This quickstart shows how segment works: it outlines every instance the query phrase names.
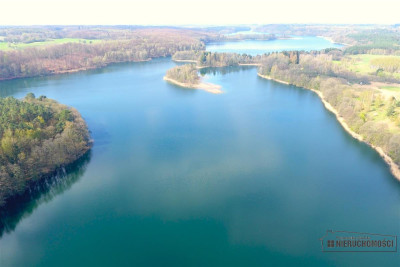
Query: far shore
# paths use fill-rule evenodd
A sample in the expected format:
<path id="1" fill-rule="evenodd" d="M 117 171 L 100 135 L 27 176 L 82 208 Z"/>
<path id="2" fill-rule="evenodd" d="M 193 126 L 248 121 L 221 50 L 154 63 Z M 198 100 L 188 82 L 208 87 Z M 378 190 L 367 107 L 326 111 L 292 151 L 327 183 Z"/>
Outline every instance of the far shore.
<path id="1" fill-rule="evenodd" d="M 196 65 L 197 70 L 198 69 L 211 68 L 216 68 L 231 67 L 231 66 L 227 65 L 220 66 L 216 66 L 200 65 L 202 66 Z M 259 63 L 239 63 L 236 65 L 231 65 L 233 66 L 261 66 L 261 64 Z M 177 62 L 186 62 L 197 63 L 197 61 L 193 61 L 189 60 L 185 61 L 181 60 L 174 60 Z"/>
<path id="2" fill-rule="evenodd" d="M 259 63 L 240 63 L 237 65 L 242 66 L 261 66 L 261 64 Z"/>
<path id="3" fill-rule="evenodd" d="M 331 37 L 321 36 L 315 36 L 321 38 L 322 38 L 332 43 L 341 45 L 346 46 L 350 46 L 350 44 L 343 43 L 337 42 L 334 41 Z"/>
<path id="4" fill-rule="evenodd" d="M 359 134 L 353 131 L 346 122 L 343 117 L 341 117 L 337 110 L 328 102 L 325 100 L 322 92 L 311 88 L 299 87 L 305 89 L 310 90 L 317 94 L 323 103 L 326 109 L 333 113 L 336 117 L 336 118 L 344 129 L 347 132 L 354 138 L 360 141 L 365 143 L 378 152 L 378 153 L 390 167 L 391 172 L 396 179 L 400 181 L 400 167 L 393 160 L 389 155 L 385 153 L 381 147 L 372 144 L 364 140 L 364 138 Z M 290 85 L 290 83 L 264 75 L 257 74 L 262 78 L 275 81 L 281 83 L 285 84 Z"/>
<path id="5" fill-rule="evenodd" d="M 229 66 L 230 65 L 216 66 L 209 66 L 205 65 L 204 67 L 204 65 L 200 66 L 197 65 L 196 67 L 197 69 L 212 68 L 222 68 L 227 67 L 244 66 L 261 66 L 261 64 L 259 63 L 238 63 L 237 65 L 233 65 Z"/>
<path id="6" fill-rule="evenodd" d="M 149 58 L 144 60 L 128 61 L 122 61 L 108 62 L 101 66 L 93 66 L 77 68 L 62 70 L 55 70 L 55 71 L 40 75 L 24 76 L 18 76 L 7 78 L 0 78 L 0 81 L 12 80 L 17 79 L 27 78 L 40 77 L 45 77 L 55 75 L 66 74 L 70 74 L 85 71 L 99 69 L 109 66 L 113 64 L 126 63 L 130 62 L 132 63 L 147 62 L 152 60 L 152 58 Z"/>
<path id="7" fill-rule="evenodd" d="M 165 76 L 162 78 L 166 81 L 171 83 L 182 87 L 196 89 L 203 90 L 207 92 L 215 94 L 220 94 L 224 92 L 221 90 L 221 86 L 215 84 L 209 83 L 201 82 L 197 84 L 185 83 L 180 82 Z"/>
<path id="8" fill-rule="evenodd" d="M 279 37 L 276 39 L 281 40 L 300 40 L 303 38 L 299 37 L 293 37 L 290 36 L 286 37 Z"/>
<path id="9" fill-rule="evenodd" d="M 285 36 L 287 37 L 264 38 L 252 38 L 234 39 L 227 39 L 219 41 L 220 42 L 234 42 L 251 41 L 266 41 L 283 40 L 298 40 L 303 38 L 299 37 Z M 210 42 L 207 44 L 214 43 L 219 43 L 217 42 Z"/>

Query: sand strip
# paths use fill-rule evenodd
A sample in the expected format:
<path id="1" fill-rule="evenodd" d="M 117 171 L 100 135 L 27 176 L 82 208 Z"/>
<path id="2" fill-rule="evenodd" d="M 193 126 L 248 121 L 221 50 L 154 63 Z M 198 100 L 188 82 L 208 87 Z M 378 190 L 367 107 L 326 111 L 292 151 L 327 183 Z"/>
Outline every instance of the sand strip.
<path id="1" fill-rule="evenodd" d="M 198 84 L 182 83 L 167 77 L 165 75 L 163 79 L 166 81 L 182 87 L 196 89 L 203 90 L 207 92 L 215 94 L 220 94 L 224 92 L 221 90 L 221 86 L 214 84 L 210 83 L 206 83 L 202 82 Z"/>

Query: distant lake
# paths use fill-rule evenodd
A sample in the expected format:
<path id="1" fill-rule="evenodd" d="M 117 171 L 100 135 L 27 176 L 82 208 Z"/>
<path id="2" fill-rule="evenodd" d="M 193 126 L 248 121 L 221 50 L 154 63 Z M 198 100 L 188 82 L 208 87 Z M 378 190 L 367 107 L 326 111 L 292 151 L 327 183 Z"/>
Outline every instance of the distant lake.
<path id="1" fill-rule="evenodd" d="M 249 30 L 245 31 L 240 31 L 227 34 L 225 35 L 241 35 L 239 34 L 248 35 L 252 35 L 256 34 L 260 35 L 265 34 L 269 34 L 264 32 L 260 32 Z"/>
<path id="2" fill-rule="evenodd" d="M 322 253 L 320 239 L 328 229 L 395 235 L 400 234 L 400 187 L 384 162 L 374 150 L 350 137 L 340 126 L 333 114 L 327 111 L 317 96 L 310 91 L 259 78 L 254 67 L 206 69 L 201 71 L 208 81 L 222 85 L 225 94 L 215 95 L 203 91 L 181 88 L 162 81 L 166 70 L 176 65 L 168 58 L 139 63 L 116 64 L 102 69 L 63 75 L 0 82 L 0 96 L 23 97 L 29 92 L 55 99 L 78 109 L 86 120 L 94 140 L 94 146 L 90 154 L 79 162 L 65 175 L 53 180 L 30 200 L 16 204 L 6 213 L 0 214 L 0 266 L 297 266 L 396 266 L 400 261 L 399 253 Z"/>
<path id="3" fill-rule="evenodd" d="M 209 43 L 206 48 L 208 51 L 217 52 L 235 52 L 240 54 L 245 53 L 253 55 L 261 54 L 273 52 L 296 50 L 305 50 L 303 51 L 319 50 L 327 48 L 339 48 L 343 45 L 333 43 L 321 37 L 307 36 L 293 36 L 293 39 L 279 39 L 267 41 L 259 40 L 249 40 L 228 42 L 218 43 Z"/>

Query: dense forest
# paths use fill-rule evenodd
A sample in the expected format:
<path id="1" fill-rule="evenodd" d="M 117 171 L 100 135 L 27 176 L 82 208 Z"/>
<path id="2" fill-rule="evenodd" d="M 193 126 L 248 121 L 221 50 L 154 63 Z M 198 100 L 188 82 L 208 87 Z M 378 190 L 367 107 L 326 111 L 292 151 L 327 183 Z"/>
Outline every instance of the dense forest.
<path id="1" fill-rule="evenodd" d="M 190 61 L 197 64 L 197 66 L 202 67 L 216 67 L 235 66 L 241 64 L 255 64 L 260 62 L 265 55 L 260 55 L 254 56 L 245 54 L 229 53 L 222 53 L 203 51 L 197 51 L 192 50 L 188 51 L 178 51 L 173 55 L 172 59 L 176 61 Z"/>
<path id="2" fill-rule="evenodd" d="M 347 37 L 353 39 L 354 41 L 352 46 L 346 48 L 345 51 L 348 54 L 370 54 L 393 55 L 400 55 L 400 35 L 397 30 L 389 29 L 375 29 L 373 30 L 366 30 L 352 34 L 347 34 Z"/>
<path id="3" fill-rule="evenodd" d="M 169 27 L 151 27 L 129 26 L 110 27 L 80 26 L 57 27 L 53 26 L 41 27 L 37 26 L 29 28 L 17 27 L 0 28 L 0 49 L 3 45 L 6 49 L 0 50 L 0 80 L 27 77 L 40 76 L 102 67 L 111 63 L 145 61 L 153 58 L 171 56 L 178 51 L 195 50 L 199 51 L 205 49 L 205 44 L 209 42 L 216 42 L 249 39 L 258 39 L 269 40 L 276 39 L 275 35 L 268 34 L 248 35 L 224 35 L 211 29 L 203 28 L 186 29 Z"/>
<path id="4" fill-rule="evenodd" d="M 154 38 L 165 38 L 171 35 L 178 40 L 178 35 L 183 35 L 182 38 L 194 38 L 206 42 L 219 38 L 220 34 L 208 28 L 198 28 L 186 29 L 174 27 L 126 26 L 88 26 L 80 25 L 78 26 L 31 26 L 27 27 L 19 26 L 14 26 L 0 27 L 0 41 L 4 42 L 21 43 L 26 43 L 43 42 L 55 39 L 72 38 L 76 38 L 92 40 L 102 40 L 106 41 L 117 40 L 130 40 L 139 39 L 148 40 Z"/>
<path id="5" fill-rule="evenodd" d="M 60 104 L 43 96 L 36 98 L 31 92 L 22 101 L 11 97 L 5 98 L 0 98 L 0 206 L 4 205 L 7 198 L 23 193 L 28 187 L 32 183 L 37 181 L 44 176 L 52 173 L 57 169 L 73 162 L 86 153 L 90 147 L 89 133 L 86 125 L 80 114 L 76 110 Z"/>
<path id="6" fill-rule="evenodd" d="M 332 27 L 330 32 L 326 26 L 317 27 L 313 26 L 298 27 L 287 25 L 275 26 L 277 25 L 259 29 L 270 30 L 263 34 L 240 34 L 230 35 L 225 33 L 232 33 L 243 30 L 249 30 L 249 27 L 219 27 L 189 28 L 129 26 L 46 26 L 24 27 L 6 27 L 0 28 L 0 80 L 47 75 L 102 67 L 112 63 L 134 61 L 143 61 L 158 57 L 172 56 L 178 51 L 187 51 L 192 50 L 201 51 L 205 50 L 205 45 L 210 42 L 234 41 L 248 39 L 255 39 L 272 40 L 289 34 L 302 34 L 317 33 L 328 35 L 333 32 L 335 36 L 344 36 L 343 28 Z M 238 58 L 225 58 L 231 55 L 221 55 L 224 59 L 214 59 L 204 53 L 202 62 L 203 66 L 219 66 L 216 61 L 238 61 Z M 348 32 L 345 37 L 351 33 L 358 34 L 362 30 L 358 28 Z M 249 62 L 248 58 L 241 58 L 240 62 Z M 349 38 L 349 42 L 358 43 L 355 39 Z M 228 65 L 233 65 L 233 62 L 229 62 Z"/>
<path id="7" fill-rule="evenodd" d="M 28 77 L 95 68 L 101 67 L 115 62 L 144 61 L 152 58 L 169 56 L 173 55 L 176 51 L 187 50 L 201 50 L 205 48 L 202 38 L 207 36 L 198 32 L 187 30 L 162 29 L 144 30 L 139 29 L 115 40 L 110 39 L 106 39 L 100 42 L 90 43 L 73 43 L 46 45 L 35 47 L 28 47 L 23 49 L 4 51 L 0 51 L 0 80 L 24 77 Z M 89 38 L 96 38 L 101 33 L 94 31 L 86 31 L 82 36 Z M 79 31 L 69 35 L 73 36 L 81 36 Z M 110 35 L 116 34 L 115 32 L 111 32 Z M 41 39 L 38 37 L 33 40 Z M 104 35 L 104 31 L 100 32 Z"/>
<path id="8" fill-rule="evenodd" d="M 229 53 L 223 53 L 203 51 L 179 51 L 174 54 L 172 59 L 176 61 L 184 61 L 195 63 L 199 68 L 210 67 L 220 67 L 244 65 L 259 65 L 263 64 L 265 68 L 275 63 L 281 57 L 286 61 L 298 64 L 300 57 L 307 58 L 315 58 L 311 64 L 315 66 L 309 65 L 305 71 L 312 72 L 310 75 L 319 75 L 321 74 L 343 78 L 352 83 L 369 83 L 370 81 L 389 82 L 400 82 L 400 78 L 394 74 L 399 72 L 400 61 L 398 57 L 381 57 L 371 60 L 370 65 L 371 71 L 367 73 L 358 73 L 349 69 L 349 64 L 357 64 L 357 61 L 346 54 L 345 51 L 338 49 L 327 49 L 320 51 L 312 51 L 308 52 L 300 51 L 286 51 L 278 53 L 268 53 L 261 55 L 254 56 L 245 54 Z M 295 75 L 293 72 L 291 75 Z"/>

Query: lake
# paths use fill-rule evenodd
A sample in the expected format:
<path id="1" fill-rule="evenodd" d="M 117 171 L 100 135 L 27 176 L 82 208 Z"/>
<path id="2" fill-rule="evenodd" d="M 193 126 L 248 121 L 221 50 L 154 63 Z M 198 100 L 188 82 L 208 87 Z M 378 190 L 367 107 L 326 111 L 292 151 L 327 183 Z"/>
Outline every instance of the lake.
<path id="1" fill-rule="evenodd" d="M 242 54 L 245 53 L 253 55 L 268 53 L 279 51 L 301 50 L 308 51 L 315 50 L 319 50 L 327 48 L 339 48 L 343 46 L 343 45 L 333 43 L 321 37 L 305 36 L 292 36 L 293 39 L 279 39 L 267 41 L 259 40 L 249 40 L 226 42 L 217 43 L 213 43 L 207 44 L 207 50 L 214 52 L 234 52 Z"/>
<path id="2" fill-rule="evenodd" d="M 63 174 L 51 180 L 30 199 L 17 203 L 1 216 L 0 233 L 0 266 L 270 266 L 394 266 L 400 262 L 399 253 L 322 253 L 320 239 L 328 229 L 394 235 L 400 233 L 400 185 L 391 174 L 388 167 L 374 150 L 350 137 L 314 93 L 294 86 L 289 86 L 259 78 L 254 67 L 237 67 L 201 70 L 207 81 L 221 85 L 225 93 L 217 96 L 203 91 L 181 88 L 165 82 L 162 78 L 167 70 L 175 65 L 168 57 L 147 62 L 116 64 L 102 69 L 70 74 L 0 82 L 0 96 L 24 97 L 28 92 L 47 96 L 78 109 L 88 123 L 94 143 L 92 152 Z"/>

